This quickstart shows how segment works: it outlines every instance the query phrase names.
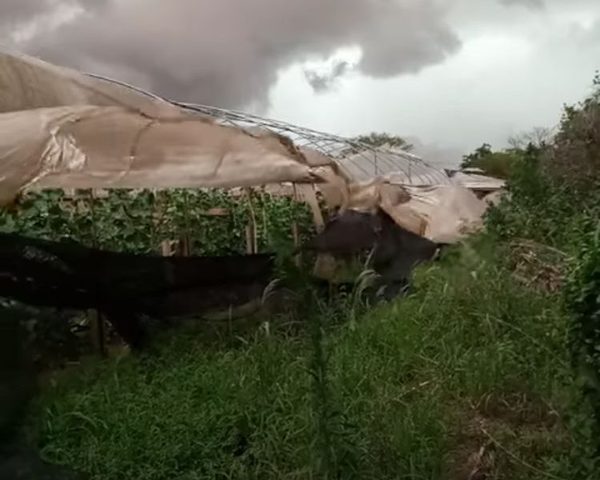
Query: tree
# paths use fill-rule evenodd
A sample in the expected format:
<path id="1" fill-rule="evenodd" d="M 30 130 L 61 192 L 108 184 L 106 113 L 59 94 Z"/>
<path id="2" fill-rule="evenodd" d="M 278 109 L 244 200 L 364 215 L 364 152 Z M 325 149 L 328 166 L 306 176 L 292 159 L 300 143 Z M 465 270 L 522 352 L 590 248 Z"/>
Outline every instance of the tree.
<path id="1" fill-rule="evenodd" d="M 505 179 L 509 177 L 515 164 L 522 157 L 522 150 L 514 149 L 503 151 L 493 151 L 490 144 L 484 143 L 481 147 L 477 148 L 473 153 L 464 156 L 461 165 L 461 169 L 470 168 L 479 168 L 486 174 L 492 176 Z"/>
<path id="2" fill-rule="evenodd" d="M 594 92 L 587 98 L 578 104 L 571 106 L 565 106 L 562 118 L 549 155 L 544 165 L 546 172 L 562 184 L 574 188 L 585 197 L 589 195 L 591 190 L 596 190 L 600 184 L 600 75 L 597 75 L 594 81 Z"/>
<path id="3" fill-rule="evenodd" d="M 365 144 L 376 148 L 379 147 L 384 147 L 400 149 L 406 151 L 411 151 L 414 147 L 403 138 L 385 133 L 379 133 L 373 132 L 367 135 L 362 135 L 352 138 L 353 141 Z"/>
<path id="4" fill-rule="evenodd" d="M 512 150 L 526 150 L 531 145 L 537 148 L 543 149 L 551 143 L 553 135 L 551 129 L 542 127 L 536 127 L 530 131 L 511 137 L 508 142 Z"/>

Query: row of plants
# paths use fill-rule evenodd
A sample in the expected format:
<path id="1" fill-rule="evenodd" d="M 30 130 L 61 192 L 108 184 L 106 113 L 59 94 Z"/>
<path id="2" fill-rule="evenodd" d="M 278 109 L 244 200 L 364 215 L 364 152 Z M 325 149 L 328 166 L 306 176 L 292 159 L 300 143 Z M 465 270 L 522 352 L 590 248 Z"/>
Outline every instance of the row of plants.
<path id="1" fill-rule="evenodd" d="M 287 251 L 293 249 L 294 237 L 291 225 L 296 224 L 302 238 L 306 238 L 313 230 L 313 221 L 308 207 L 287 197 L 256 193 L 250 195 L 234 196 L 223 190 L 189 190 L 179 189 L 157 192 L 146 190 L 140 191 L 112 190 L 100 196 L 93 196 L 91 191 L 82 191 L 72 196 L 57 190 L 27 193 L 16 209 L 0 212 L 0 232 L 19 234 L 52 240 L 75 240 L 87 246 L 139 253 L 159 253 L 161 241 L 188 238 L 192 255 L 223 255 L 246 252 L 247 244 L 246 228 L 251 223 L 255 232 L 255 240 L 259 252 Z"/>
<path id="2" fill-rule="evenodd" d="M 248 241 L 256 244 L 258 252 L 276 253 L 282 262 L 295 247 L 295 241 L 304 241 L 313 231 L 313 221 L 308 207 L 289 198 L 253 193 L 250 199 L 247 195 L 235 196 L 226 191 L 175 190 L 155 192 L 116 190 L 93 196 L 91 191 L 81 191 L 71 196 L 62 191 L 33 192 L 24 196 L 16 209 L 0 211 L 0 232 L 16 234 L 64 242 L 75 241 L 87 246 L 116 251 L 145 254 L 162 254 L 161 242 L 186 239 L 191 255 L 227 255 L 247 252 Z M 26 322 L 36 364 L 43 369 L 59 367 L 93 350 L 90 339 L 87 313 L 38 309 L 26 310 L 31 321 Z M 301 238 L 295 240 L 292 227 L 295 223 Z M 248 224 L 253 225 L 251 238 L 246 237 Z"/>

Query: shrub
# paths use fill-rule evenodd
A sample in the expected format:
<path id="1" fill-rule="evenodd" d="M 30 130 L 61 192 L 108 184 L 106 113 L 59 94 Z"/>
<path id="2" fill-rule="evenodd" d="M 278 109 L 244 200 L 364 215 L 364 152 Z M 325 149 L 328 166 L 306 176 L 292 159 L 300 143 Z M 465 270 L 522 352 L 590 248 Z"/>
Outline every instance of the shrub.
<path id="1" fill-rule="evenodd" d="M 490 144 L 484 144 L 470 154 L 463 157 L 461 168 L 479 168 L 486 174 L 492 176 L 505 179 L 510 177 L 515 163 L 519 160 L 520 152 L 516 150 L 500 151 L 492 151 Z"/>
<path id="2" fill-rule="evenodd" d="M 597 75 L 594 81 L 595 92 L 577 106 L 566 106 L 561 120 L 559 132 L 556 136 L 553 148 L 546 165 L 546 172 L 575 191 L 571 193 L 584 198 L 589 196 L 589 189 L 596 190 L 600 184 L 600 75 Z"/>

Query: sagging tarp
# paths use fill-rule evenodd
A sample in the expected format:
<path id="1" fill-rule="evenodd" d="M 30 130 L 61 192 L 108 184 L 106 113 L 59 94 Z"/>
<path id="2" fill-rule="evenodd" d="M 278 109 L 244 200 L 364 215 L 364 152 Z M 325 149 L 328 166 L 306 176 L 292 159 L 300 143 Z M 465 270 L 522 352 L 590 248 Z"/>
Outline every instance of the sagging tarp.
<path id="1" fill-rule="evenodd" d="M 191 114 L 159 98 L 71 70 L 54 66 L 30 57 L 0 52 L 0 204 L 6 204 L 26 188 L 156 188 L 252 186 L 287 181 L 300 183 L 317 181 L 318 177 L 304 156 L 289 139 L 265 130 L 259 132 L 221 125 L 207 117 Z"/>
<path id="2" fill-rule="evenodd" d="M 440 244 L 453 244 L 480 230 L 483 226 L 483 217 L 488 205 L 477 197 L 472 191 L 461 186 L 442 185 L 427 187 L 404 187 L 411 199 L 407 202 L 395 205 L 384 201 L 381 206 L 399 225 L 414 233 Z"/>
<path id="3" fill-rule="evenodd" d="M 503 189 L 507 186 L 505 180 L 485 175 L 472 173 L 467 173 L 460 171 L 457 172 L 453 172 L 450 178 L 454 184 L 461 185 L 475 192 L 481 192 L 485 194 L 498 191 Z"/>
<path id="4" fill-rule="evenodd" d="M 94 308 L 104 314 L 124 340 L 134 347 L 141 345 L 144 339 L 144 330 L 140 321 L 140 314 L 160 319 L 192 315 L 239 306 L 261 297 L 263 291 L 270 281 L 274 266 L 273 256 L 267 255 L 212 257 L 168 257 L 113 252 L 85 247 L 75 242 L 56 242 L 30 238 L 11 234 L 0 234 L 0 296 L 32 305 L 76 309 Z"/>
<path id="5" fill-rule="evenodd" d="M 420 187 L 394 184 L 382 179 L 375 179 L 368 183 L 349 185 L 328 183 L 321 189 L 328 205 L 341 211 L 351 210 L 375 215 L 380 209 L 394 220 L 397 225 L 413 233 L 436 243 L 445 244 L 455 243 L 483 227 L 483 217 L 488 205 L 467 188 L 457 185 L 437 185 Z"/>
<path id="6" fill-rule="evenodd" d="M 316 177 L 299 152 L 275 135 L 252 136 L 240 129 L 213 124 L 203 118 L 151 119 L 119 107 L 101 107 L 79 106 L 30 110 L 0 114 L 0 204 L 9 202 L 25 188 L 162 188 L 251 186 L 284 181 L 313 182 Z"/>
<path id="7" fill-rule="evenodd" d="M 141 114 L 148 117 L 180 117 L 183 111 L 169 102 L 153 95 L 81 73 L 77 71 L 48 63 L 36 58 L 15 52 L 0 49 L 0 113 L 45 108 L 88 105 L 93 106 L 118 106 Z"/>

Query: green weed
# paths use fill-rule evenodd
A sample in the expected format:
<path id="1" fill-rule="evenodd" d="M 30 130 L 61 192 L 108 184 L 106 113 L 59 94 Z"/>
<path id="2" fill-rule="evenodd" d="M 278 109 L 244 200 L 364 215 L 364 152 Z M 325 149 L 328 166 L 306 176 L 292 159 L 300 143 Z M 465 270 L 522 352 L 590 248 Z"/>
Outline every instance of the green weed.
<path id="1" fill-rule="evenodd" d="M 483 449 L 496 457 L 490 465 L 473 465 L 504 478 L 540 479 L 560 474 L 572 460 L 567 454 L 576 442 L 563 418 L 579 393 L 568 372 L 567 321 L 558 299 L 518 286 L 489 244 L 483 241 L 452 250 L 441 263 L 418 271 L 414 292 L 406 299 L 358 315 L 356 297 L 349 296 L 342 313 L 338 303 L 314 303 L 305 313 L 307 332 L 285 337 L 275 329 L 268 335 L 256 334 L 239 341 L 208 344 L 192 336 L 175 336 L 162 340 L 156 353 L 90 365 L 64 377 L 40 399 L 33 422 L 36 439 L 47 459 L 91 473 L 95 479 L 297 478 L 458 479 L 471 458 Z M 355 323 L 337 321 L 342 314 Z"/>

